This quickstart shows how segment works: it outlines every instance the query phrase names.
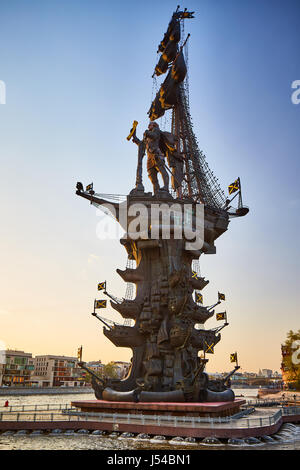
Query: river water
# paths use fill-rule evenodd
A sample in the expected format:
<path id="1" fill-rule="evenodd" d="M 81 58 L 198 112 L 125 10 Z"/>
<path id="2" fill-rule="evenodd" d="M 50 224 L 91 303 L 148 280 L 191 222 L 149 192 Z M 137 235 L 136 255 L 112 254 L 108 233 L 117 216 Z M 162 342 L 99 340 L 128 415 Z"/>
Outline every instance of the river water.
<path id="1" fill-rule="evenodd" d="M 170 450 L 174 451 L 181 450 L 189 451 L 198 450 L 247 450 L 251 449 L 260 450 L 300 450 L 300 426 L 297 432 L 286 435 L 284 439 L 273 444 L 233 446 L 225 444 L 215 446 L 199 443 L 193 444 L 183 443 L 173 444 L 167 441 L 160 444 L 147 441 L 140 441 L 135 438 L 127 439 L 116 437 L 110 438 L 101 436 L 76 434 L 72 436 L 43 434 L 34 436 L 29 434 L 24 436 L 18 435 L 9 435 L 0 434 L 0 450 L 109 450 L 113 451 L 132 450 Z M 71 401 L 80 400 L 91 400 L 95 398 L 93 393 L 82 394 L 50 395 L 14 396 L 0 396 L 0 406 L 2 407 L 7 399 L 10 406 L 17 405 L 65 404 L 70 404 Z M 246 398 L 256 398 L 257 393 L 257 389 L 236 389 L 235 393 L 237 397 L 242 395 Z"/>

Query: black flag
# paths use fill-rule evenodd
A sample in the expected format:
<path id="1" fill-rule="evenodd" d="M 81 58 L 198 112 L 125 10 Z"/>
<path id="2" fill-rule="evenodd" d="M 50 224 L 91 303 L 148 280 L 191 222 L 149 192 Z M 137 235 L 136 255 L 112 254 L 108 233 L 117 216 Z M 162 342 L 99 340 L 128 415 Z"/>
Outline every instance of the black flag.
<path id="1" fill-rule="evenodd" d="M 226 311 L 224 312 L 216 313 L 216 319 L 217 321 L 222 320 L 226 320 Z"/>
<path id="2" fill-rule="evenodd" d="M 99 283 L 98 284 L 98 288 L 99 292 L 101 290 L 106 290 L 106 281 L 104 281 Z"/>

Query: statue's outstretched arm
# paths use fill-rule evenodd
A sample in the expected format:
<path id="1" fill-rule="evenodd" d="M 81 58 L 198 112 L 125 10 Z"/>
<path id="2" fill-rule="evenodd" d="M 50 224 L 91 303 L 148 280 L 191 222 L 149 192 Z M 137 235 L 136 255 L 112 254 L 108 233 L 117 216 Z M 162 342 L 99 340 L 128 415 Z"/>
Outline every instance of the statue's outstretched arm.
<path id="1" fill-rule="evenodd" d="M 132 141 L 137 145 L 140 146 L 143 142 L 143 141 L 137 138 L 136 133 L 134 133 L 132 137 Z"/>

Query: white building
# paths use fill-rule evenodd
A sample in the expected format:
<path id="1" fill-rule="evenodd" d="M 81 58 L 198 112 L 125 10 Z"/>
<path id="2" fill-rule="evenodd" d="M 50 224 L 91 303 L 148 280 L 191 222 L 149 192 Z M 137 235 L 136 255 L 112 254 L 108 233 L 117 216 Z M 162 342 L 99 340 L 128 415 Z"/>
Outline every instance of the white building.
<path id="1" fill-rule="evenodd" d="M 84 385 L 83 374 L 84 376 L 82 369 L 78 367 L 78 358 L 73 357 L 50 355 L 35 356 L 35 367 L 34 374 L 31 379 L 33 385 L 41 387 L 70 386 L 80 386 Z"/>
<path id="2" fill-rule="evenodd" d="M 262 369 L 261 373 L 263 377 L 267 377 L 268 378 L 272 377 L 273 373 L 273 371 L 269 369 Z"/>

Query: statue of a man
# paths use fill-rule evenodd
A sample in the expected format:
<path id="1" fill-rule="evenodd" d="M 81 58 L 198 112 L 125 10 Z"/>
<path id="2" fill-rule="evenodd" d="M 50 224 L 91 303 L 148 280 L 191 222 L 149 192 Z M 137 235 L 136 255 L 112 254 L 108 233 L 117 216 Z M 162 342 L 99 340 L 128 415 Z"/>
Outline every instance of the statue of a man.
<path id="1" fill-rule="evenodd" d="M 154 190 L 154 194 L 160 189 L 158 181 L 158 173 L 160 173 L 162 177 L 164 185 L 161 189 L 167 191 L 169 190 L 169 177 L 164 161 L 164 156 L 160 148 L 161 132 L 157 123 L 155 122 L 150 122 L 148 129 L 144 133 L 143 139 L 145 143 L 147 154 L 147 169 L 149 178 L 153 185 Z"/>
<path id="2" fill-rule="evenodd" d="M 139 149 L 136 187 L 141 189 L 142 181 L 142 160 L 146 149 L 147 152 L 147 169 L 149 178 L 153 184 L 154 194 L 155 194 L 160 190 L 169 191 L 169 177 L 164 160 L 165 157 L 160 148 L 161 132 L 157 123 L 155 122 L 150 122 L 148 129 L 144 132 L 143 141 L 137 138 L 135 129 L 131 134 L 133 142 L 138 145 Z M 158 173 L 160 173 L 162 177 L 164 185 L 161 189 L 158 182 Z"/>

